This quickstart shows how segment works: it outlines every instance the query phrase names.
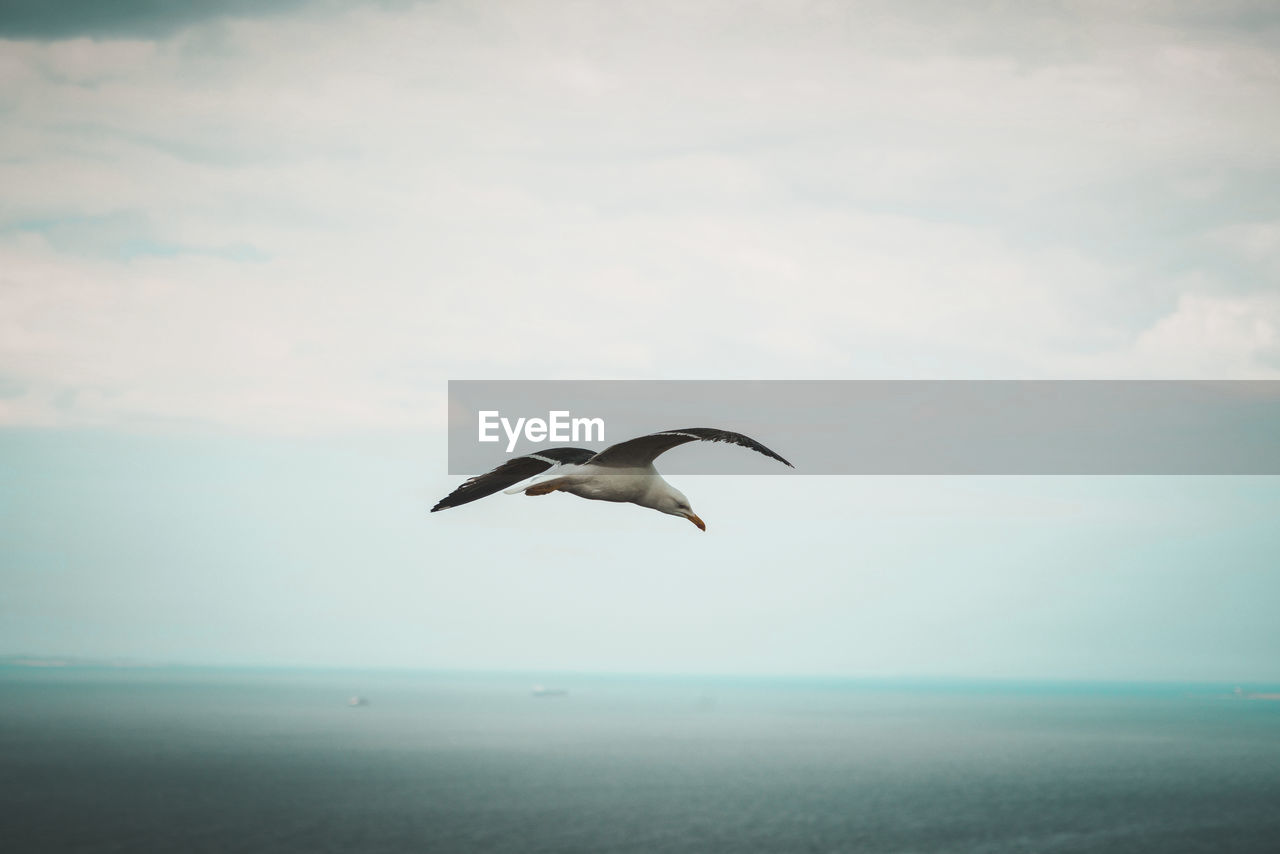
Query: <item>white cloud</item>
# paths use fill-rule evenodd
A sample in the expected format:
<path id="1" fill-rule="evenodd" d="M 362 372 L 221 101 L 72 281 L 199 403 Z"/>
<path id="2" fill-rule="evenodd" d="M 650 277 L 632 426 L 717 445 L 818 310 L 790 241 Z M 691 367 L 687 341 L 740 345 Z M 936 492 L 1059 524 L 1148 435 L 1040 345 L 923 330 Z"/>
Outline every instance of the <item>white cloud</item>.
<path id="1" fill-rule="evenodd" d="M 1152 367 L 1153 372 L 1193 378 L 1275 379 L 1280 371 L 1280 292 L 1245 297 L 1223 298 L 1189 295 L 1180 298 L 1177 309 L 1139 336 L 1134 348 L 1138 361 Z"/>

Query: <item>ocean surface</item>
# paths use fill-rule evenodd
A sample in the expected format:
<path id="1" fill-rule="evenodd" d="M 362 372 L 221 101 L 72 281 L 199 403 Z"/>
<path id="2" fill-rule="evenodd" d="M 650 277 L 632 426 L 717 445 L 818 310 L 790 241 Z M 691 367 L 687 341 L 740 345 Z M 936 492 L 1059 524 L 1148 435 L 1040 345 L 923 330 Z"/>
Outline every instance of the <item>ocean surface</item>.
<path id="1" fill-rule="evenodd" d="M 1055 686 L 563 676 L 538 678 L 546 688 L 566 691 L 534 696 L 533 677 L 518 675 L 0 667 L 0 849 L 11 854 L 34 852 L 985 852 L 1280 852 L 1280 702 L 1238 695 L 1228 686 Z"/>

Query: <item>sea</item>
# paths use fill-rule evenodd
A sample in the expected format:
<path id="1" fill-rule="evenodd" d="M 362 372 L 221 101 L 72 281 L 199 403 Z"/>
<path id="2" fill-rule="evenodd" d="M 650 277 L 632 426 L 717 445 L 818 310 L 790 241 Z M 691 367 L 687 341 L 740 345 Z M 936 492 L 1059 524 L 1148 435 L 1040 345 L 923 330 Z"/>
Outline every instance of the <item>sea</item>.
<path id="1" fill-rule="evenodd" d="M 1280 702 L 1273 693 L 1224 685 L 1100 685 L 682 677 L 15 666 L 0 668 L 0 850 L 8 852 L 671 852 L 1280 852 Z"/>

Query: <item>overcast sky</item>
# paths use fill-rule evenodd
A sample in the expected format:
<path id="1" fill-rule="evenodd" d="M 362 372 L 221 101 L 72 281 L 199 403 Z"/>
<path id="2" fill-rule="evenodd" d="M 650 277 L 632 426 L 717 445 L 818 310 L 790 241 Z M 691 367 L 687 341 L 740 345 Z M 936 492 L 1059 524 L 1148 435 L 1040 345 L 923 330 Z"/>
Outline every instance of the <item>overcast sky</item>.
<path id="1" fill-rule="evenodd" d="M 679 482 L 710 531 L 647 511 L 553 497 L 501 497 L 442 515 L 425 511 L 457 482 L 443 471 L 446 379 L 1280 378 L 1280 14 L 1270 2 L 1063 2 L 1048 4 L 841 2 L 205 3 L 196 13 L 153 2 L 1 2 L 0 15 L 0 651 L 218 662 L 681 671 L 1280 680 L 1280 629 L 1267 605 L 1280 600 L 1275 479 L 689 478 Z"/>

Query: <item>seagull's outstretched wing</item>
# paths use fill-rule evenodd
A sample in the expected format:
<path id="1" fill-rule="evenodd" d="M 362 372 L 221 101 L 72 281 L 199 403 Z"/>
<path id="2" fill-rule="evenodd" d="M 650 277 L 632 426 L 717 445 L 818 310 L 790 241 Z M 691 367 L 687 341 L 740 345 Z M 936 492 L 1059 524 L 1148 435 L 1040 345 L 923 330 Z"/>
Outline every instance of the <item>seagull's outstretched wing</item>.
<path id="1" fill-rule="evenodd" d="M 591 459 L 591 463 L 605 466 L 628 467 L 642 467 L 650 465 L 658 456 L 674 447 L 695 441 L 725 442 L 748 448 L 792 467 L 791 463 L 772 450 L 743 434 L 711 428 L 686 428 L 677 430 L 670 430 L 639 437 L 610 446 Z"/>
<path id="2" fill-rule="evenodd" d="M 433 507 L 431 513 L 468 503 L 498 492 L 523 480 L 539 474 L 556 465 L 584 463 L 595 455 L 594 451 L 578 448 L 554 448 L 537 451 L 537 453 L 513 458 L 487 473 L 469 479 Z"/>

